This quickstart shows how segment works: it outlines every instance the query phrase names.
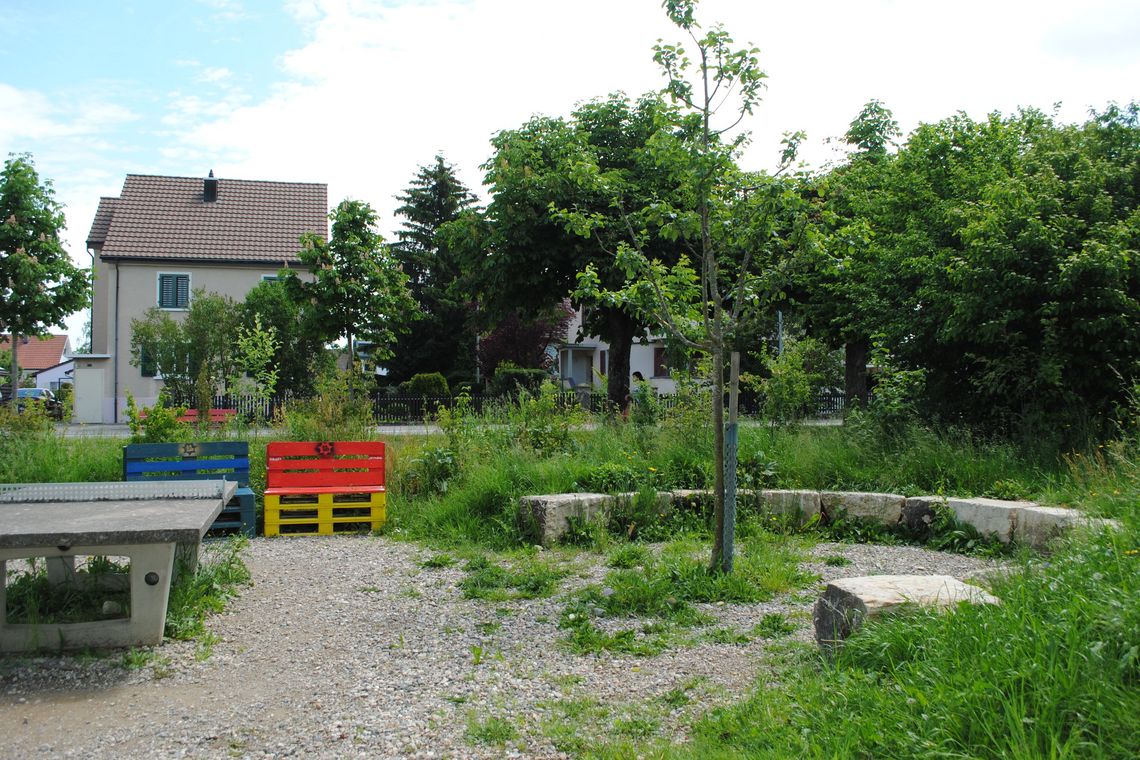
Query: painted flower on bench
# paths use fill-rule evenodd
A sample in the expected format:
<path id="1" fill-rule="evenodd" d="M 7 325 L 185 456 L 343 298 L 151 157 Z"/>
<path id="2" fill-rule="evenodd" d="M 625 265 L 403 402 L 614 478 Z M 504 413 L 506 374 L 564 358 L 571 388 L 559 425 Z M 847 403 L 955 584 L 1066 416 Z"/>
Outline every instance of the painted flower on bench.
<path id="1" fill-rule="evenodd" d="M 197 456 L 198 452 L 198 446 L 194 443 L 183 443 L 181 446 L 181 456 L 184 458 L 193 458 Z"/>
<path id="2" fill-rule="evenodd" d="M 329 457 L 333 455 L 334 451 L 334 446 L 332 442 L 320 442 L 316 444 L 315 449 L 318 456 L 325 457 Z"/>

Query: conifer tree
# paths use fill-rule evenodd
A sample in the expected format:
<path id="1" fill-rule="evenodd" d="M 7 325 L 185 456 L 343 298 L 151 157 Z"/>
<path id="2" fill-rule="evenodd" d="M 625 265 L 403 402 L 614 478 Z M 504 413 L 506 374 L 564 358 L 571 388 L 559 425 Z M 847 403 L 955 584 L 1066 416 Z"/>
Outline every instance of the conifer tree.
<path id="1" fill-rule="evenodd" d="M 473 305 L 459 293 L 456 284 L 461 272 L 457 257 L 438 233 L 441 225 L 455 220 L 475 203 L 475 196 L 457 179 L 454 168 L 438 153 L 432 164 L 420 167 L 407 190 L 396 198 L 403 204 L 394 213 L 404 218 L 403 228 L 397 232 L 398 240 L 392 246 L 393 254 L 409 279 L 409 289 L 420 310 L 421 318 L 410 325 L 408 332 L 400 336 L 394 348 L 393 356 L 385 363 L 392 381 L 403 381 L 418 373 L 441 372 L 453 384 L 472 380 L 475 374 L 475 329 L 470 318 Z"/>

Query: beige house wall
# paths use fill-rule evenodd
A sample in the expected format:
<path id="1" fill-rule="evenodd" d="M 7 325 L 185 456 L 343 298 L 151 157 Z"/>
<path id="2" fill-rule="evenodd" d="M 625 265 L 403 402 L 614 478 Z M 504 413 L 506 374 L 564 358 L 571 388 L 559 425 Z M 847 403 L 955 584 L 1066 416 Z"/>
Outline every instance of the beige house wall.
<path id="1" fill-rule="evenodd" d="M 131 365 L 131 321 L 142 318 L 147 310 L 158 305 L 159 274 L 187 274 L 190 278 L 191 301 L 196 290 L 223 295 L 240 302 L 252 288 L 268 277 L 275 277 L 281 266 L 276 264 L 255 265 L 149 262 L 122 260 L 107 262 L 96 256 L 95 270 L 96 276 L 92 324 L 92 352 L 110 354 L 112 358 L 107 362 L 104 391 L 110 418 L 104 422 L 124 422 L 127 392 L 131 393 L 139 405 L 153 405 L 163 385 L 161 380 L 143 377 L 139 368 Z M 186 309 L 165 309 L 174 319 L 182 319 L 186 313 Z"/>

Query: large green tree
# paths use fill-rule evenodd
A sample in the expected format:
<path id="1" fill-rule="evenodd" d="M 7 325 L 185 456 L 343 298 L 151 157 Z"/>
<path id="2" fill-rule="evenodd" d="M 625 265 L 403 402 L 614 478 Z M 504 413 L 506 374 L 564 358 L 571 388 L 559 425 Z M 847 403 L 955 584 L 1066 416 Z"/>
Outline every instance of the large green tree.
<path id="1" fill-rule="evenodd" d="M 826 244 L 802 251 L 796 278 L 796 298 L 804 309 L 812 332 L 837 347 L 845 348 L 845 390 L 849 409 L 867 398 L 867 367 L 870 356 L 872 336 L 878 333 L 882 309 L 878 308 L 879 250 L 875 244 L 873 219 L 884 215 L 883 205 L 889 202 L 892 191 L 889 185 L 895 154 L 891 152 L 900 131 L 891 111 L 878 100 L 870 100 L 851 123 L 844 139 L 851 149 L 847 162 L 831 170 L 815 184 L 813 191 Z"/>
<path id="2" fill-rule="evenodd" d="M 622 213 L 671 198 L 676 190 L 653 157 L 653 143 L 659 130 L 676 126 L 675 110 L 654 94 L 633 101 L 621 94 L 579 105 L 568 119 L 537 116 L 518 129 L 502 131 L 491 140 L 496 154 L 483 166 L 492 199 L 484 215 L 470 215 L 449 230 L 466 244 L 467 266 L 487 314 L 498 319 L 517 312 L 522 318 L 557 318 L 562 304 L 575 288 L 576 274 L 592 264 L 602 281 L 615 286 L 625 275 L 615 264 L 617 245 L 629 235 Z M 584 332 L 598 335 L 609 343 L 608 392 L 613 405 L 621 405 L 628 394 L 630 376 L 629 357 L 633 341 L 647 332 L 647 322 L 634 308 L 617 303 L 598 303 L 584 312 Z M 650 232 L 643 243 L 663 260 L 676 261 L 680 251 L 675 241 Z M 595 222 L 589 227 L 568 224 L 551 212 L 571 208 Z M 606 184 L 581 182 L 580 173 L 605 174 Z"/>
<path id="3" fill-rule="evenodd" d="M 355 361 L 355 340 L 362 339 L 372 343 L 371 355 L 380 361 L 389 358 L 397 334 L 403 325 L 416 318 L 416 306 L 408 291 L 408 279 L 377 230 L 377 214 L 366 202 L 345 199 L 331 212 L 332 234 L 329 241 L 318 235 L 309 233 L 302 237 L 303 247 L 299 257 L 312 274 L 312 279 L 302 279 L 294 270 L 286 272 L 285 281 L 296 299 L 311 305 L 316 317 L 311 323 L 320 339 L 330 341 L 346 338 L 350 360 Z M 354 387 L 350 378 L 350 393 Z"/>
<path id="4" fill-rule="evenodd" d="M 824 277 L 820 298 L 840 296 L 849 304 L 850 324 L 878 337 L 904 367 L 926 370 L 925 407 L 943 420 L 974 422 L 1011 433 L 1021 428 L 1039 438 L 1108 419 L 1140 377 L 1140 276 L 1135 259 L 1140 246 L 1140 108 L 1111 106 L 1081 125 L 1061 124 L 1042 112 L 1027 109 L 1006 117 L 994 114 L 979 122 L 961 114 L 916 129 L 895 158 L 867 171 L 854 162 L 835 182 L 842 187 L 845 221 L 829 239 L 834 247 L 851 240 L 853 255 L 838 258 L 846 266 L 841 278 Z"/>
<path id="5" fill-rule="evenodd" d="M 384 364 L 392 381 L 399 382 L 421 373 L 441 372 L 453 385 L 474 380 L 476 331 L 472 318 L 473 303 L 459 290 L 460 260 L 440 231 L 442 226 L 458 219 L 463 212 L 474 206 L 475 197 L 455 176 L 454 168 L 437 154 L 433 164 L 420 167 L 407 190 L 397 198 L 402 204 L 395 212 L 405 220 L 391 248 L 394 257 L 409 278 L 409 288 L 421 316 L 397 337 L 391 356 Z"/>
<path id="6" fill-rule="evenodd" d="M 62 208 L 55 198 L 51 180 L 40 181 L 30 154 L 9 156 L 0 175 L 0 333 L 9 332 L 13 335 L 12 345 L 15 350 L 20 336 L 45 334 L 52 326 L 61 326 L 66 316 L 88 305 L 90 281 L 87 271 L 74 265 L 60 240 L 60 233 L 66 227 Z M 12 353 L 11 378 L 19 378 L 18 349 Z"/>

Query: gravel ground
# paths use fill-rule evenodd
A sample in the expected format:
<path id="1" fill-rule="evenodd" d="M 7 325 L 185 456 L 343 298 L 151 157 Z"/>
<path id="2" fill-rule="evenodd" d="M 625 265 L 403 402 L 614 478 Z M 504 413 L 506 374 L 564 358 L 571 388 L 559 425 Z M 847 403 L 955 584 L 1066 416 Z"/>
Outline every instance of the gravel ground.
<path id="1" fill-rule="evenodd" d="M 682 742 L 693 719 L 714 706 L 741 698 L 756 682 L 770 648 L 811 641 L 810 609 L 815 590 L 791 592 L 763 604 L 706 606 L 723 626 L 746 632 L 767 613 L 781 612 L 798 627 L 787 639 L 754 639 L 744 644 L 699 643 L 649 658 L 573 655 L 557 645 L 564 593 L 603 577 L 603 559 L 592 555 L 550 552 L 573 569 L 552 599 L 493 603 L 464 599 L 458 585 L 463 571 L 419 567 L 431 553 L 415 545 L 367 536 L 332 538 L 255 539 L 245 555 L 255 582 L 208 626 L 216 642 L 205 658 L 203 642 L 169 642 L 156 649 L 151 665 L 128 671 L 118 657 L 0 657 L 0 757 L 166 758 L 173 757 L 568 757 L 583 742 L 616 733 L 630 738 L 650 734 Z M 822 543 L 812 548 L 803 568 L 826 579 L 885 573 L 948 574 L 962 579 L 990 567 L 986 561 L 914 548 Z M 841 568 L 824 562 L 837 554 L 851 562 Z M 494 744 L 496 730 L 512 737 Z"/>

